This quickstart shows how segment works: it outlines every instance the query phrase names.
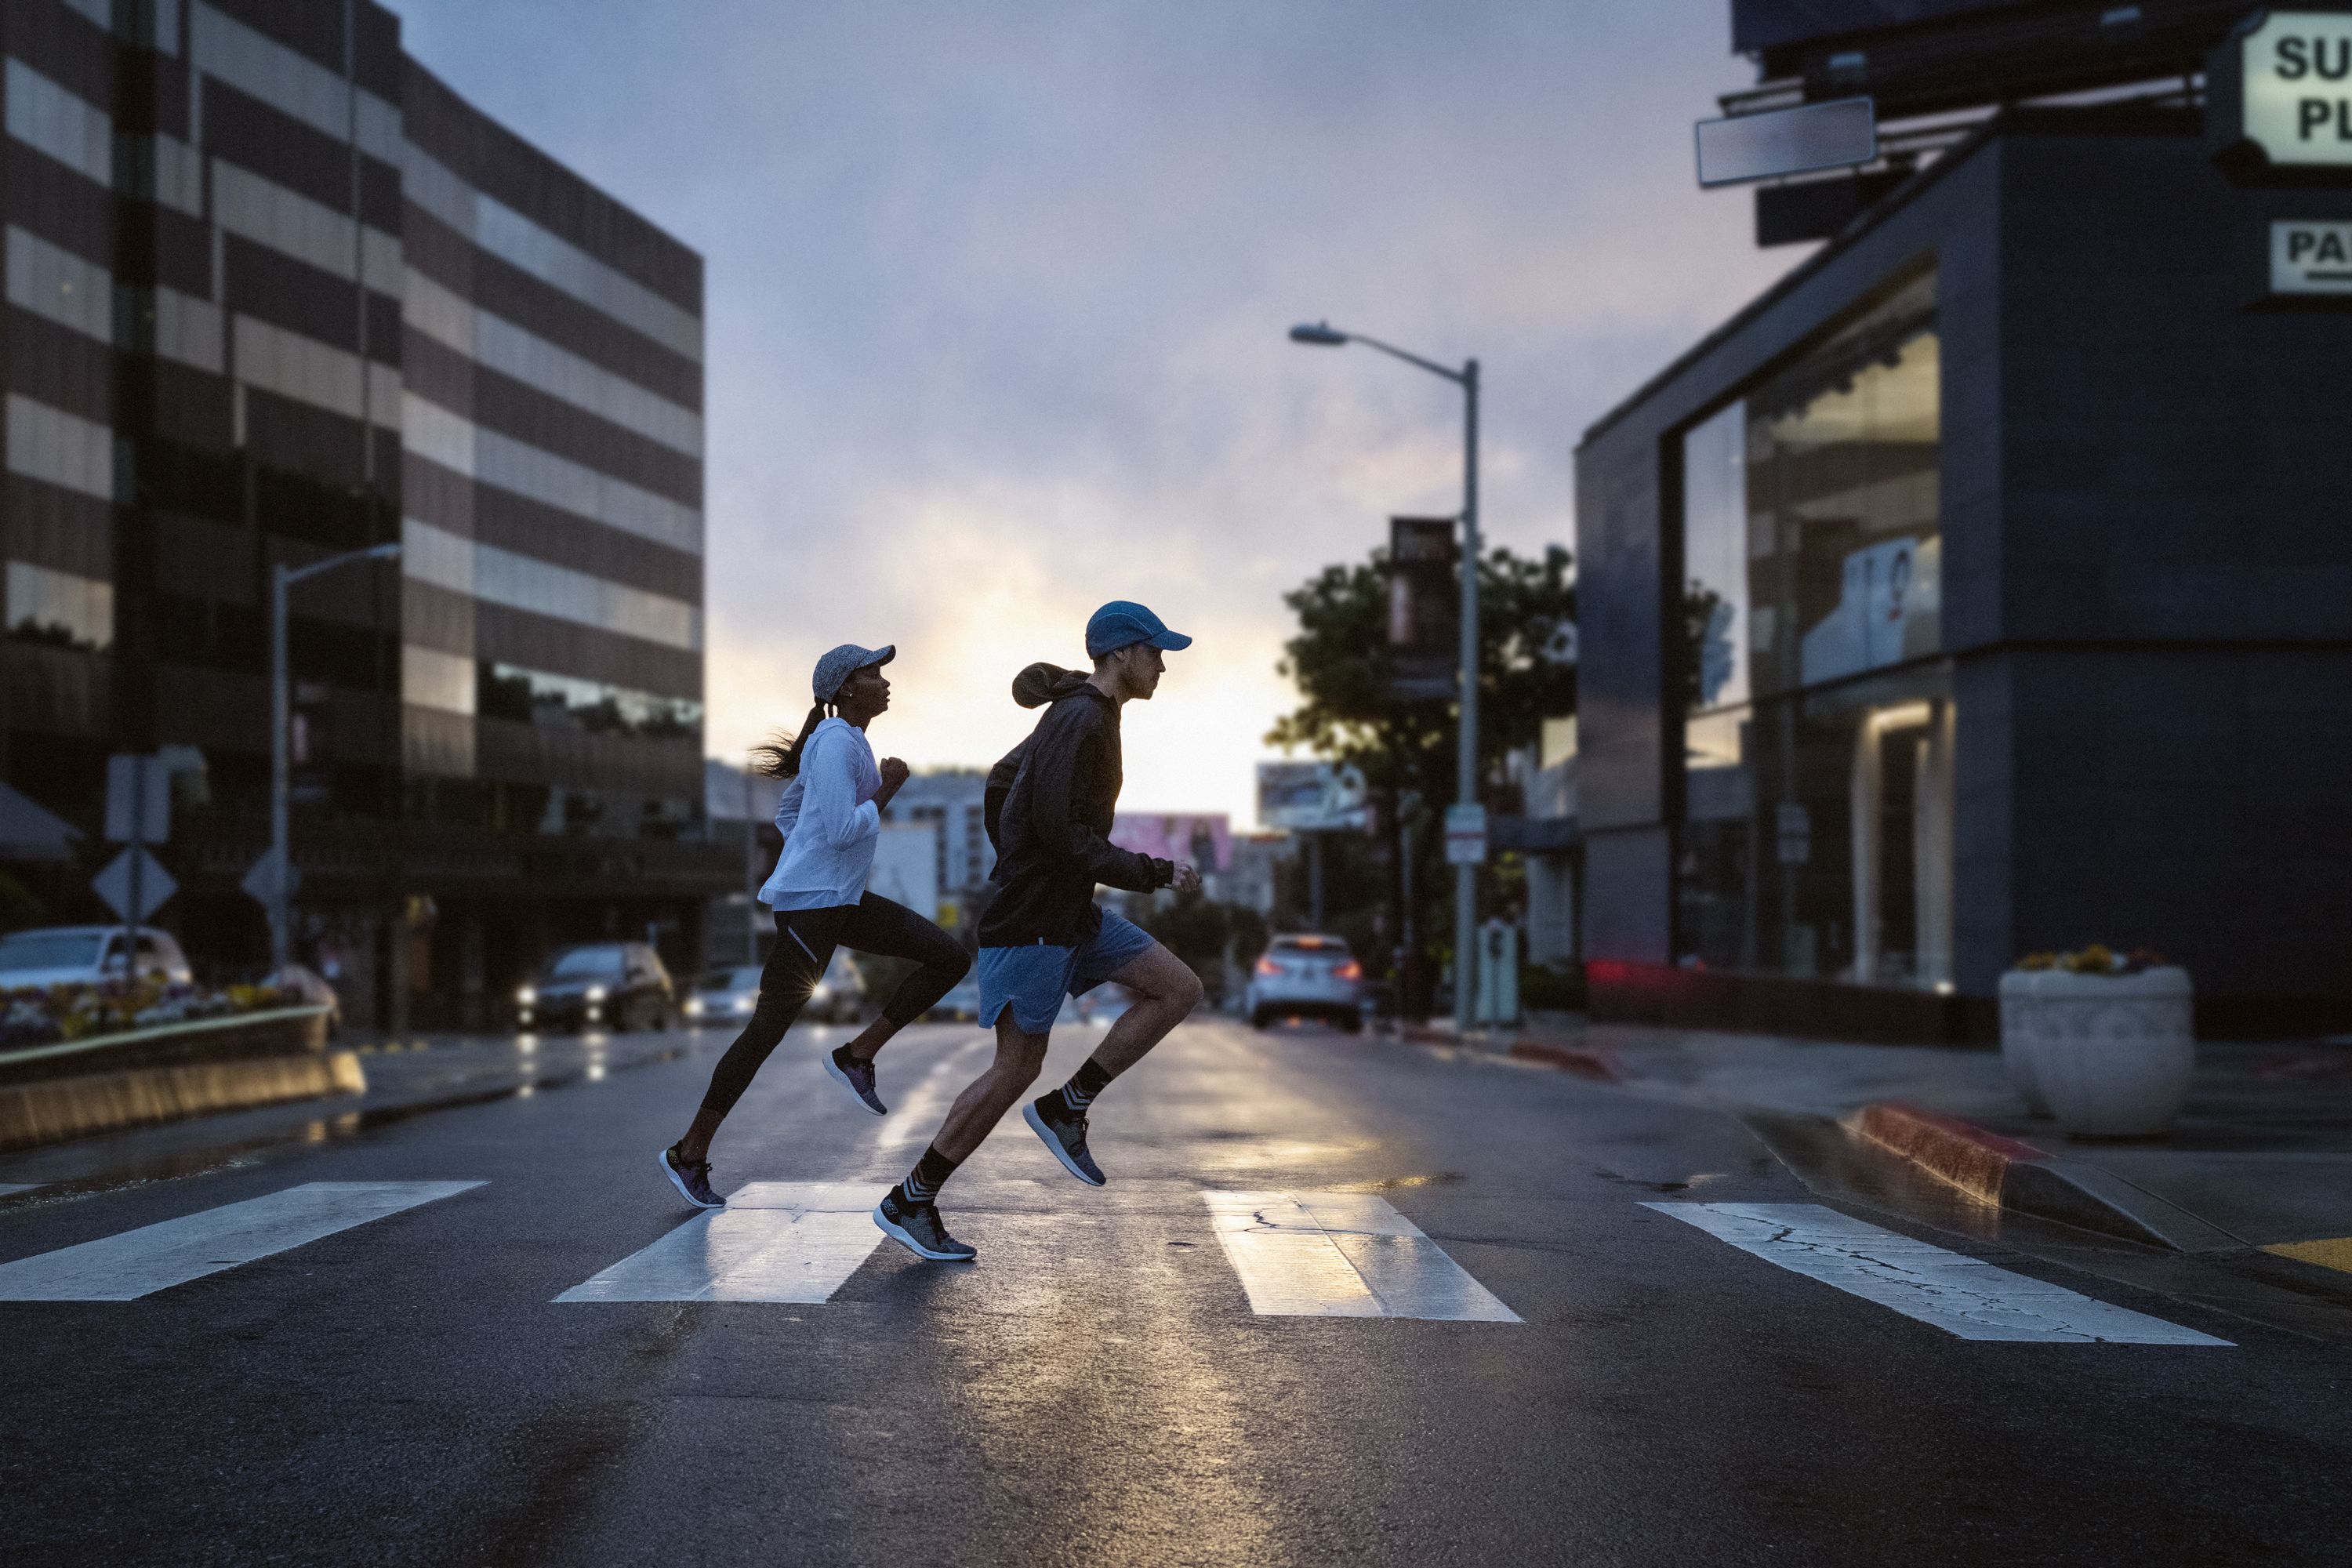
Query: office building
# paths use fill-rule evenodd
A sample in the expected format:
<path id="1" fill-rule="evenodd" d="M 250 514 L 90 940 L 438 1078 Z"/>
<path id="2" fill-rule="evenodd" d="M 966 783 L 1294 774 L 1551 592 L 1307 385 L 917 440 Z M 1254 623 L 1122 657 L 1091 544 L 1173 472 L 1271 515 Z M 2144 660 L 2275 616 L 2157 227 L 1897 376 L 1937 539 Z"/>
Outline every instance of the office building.
<path id="1" fill-rule="evenodd" d="M 172 748 L 180 814 L 162 858 L 184 889 L 165 914 L 199 962 L 224 966 L 265 954 L 261 910 L 237 885 L 268 841 L 268 590 L 271 566 L 398 541 L 399 561 L 346 567 L 295 588 L 290 637 L 299 954 L 337 973 L 354 1019 L 481 1022 L 548 948 L 572 940 L 652 933 L 677 960 L 698 951 L 704 900 L 734 885 L 739 858 L 703 837 L 702 262 L 696 253 L 467 104 L 402 48 L 398 17 L 369 0 L 11 0 L 0 14 L 5 68 L 0 206 L 5 216 L 7 641 L 0 650 L 0 766 L 11 786 L 91 833 L 106 755 Z"/>
<path id="2" fill-rule="evenodd" d="M 1594 426 L 1578 450 L 1582 708 L 1576 784 L 1585 859 L 1584 942 L 1595 1016 L 1926 1039 L 1990 1037 L 2000 974 L 2022 954 L 2096 943 L 2151 950 L 2191 971 L 2209 1033 L 2294 1032 L 2352 1023 L 2352 832 L 2336 803 L 2352 783 L 2352 448 L 2342 439 L 2352 286 L 2298 258 L 2295 236 L 2352 235 L 2352 139 L 2243 155 L 2269 56 L 2228 41 L 2253 8 L 2187 4 L 2102 7 L 1740 4 L 1735 9 L 1783 103 L 1870 90 L 1889 118 L 2009 98 L 1915 135 L 1860 174 L 1767 188 L 1757 206 L 1761 238 L 1825 238 L 1822 247 Z"/>

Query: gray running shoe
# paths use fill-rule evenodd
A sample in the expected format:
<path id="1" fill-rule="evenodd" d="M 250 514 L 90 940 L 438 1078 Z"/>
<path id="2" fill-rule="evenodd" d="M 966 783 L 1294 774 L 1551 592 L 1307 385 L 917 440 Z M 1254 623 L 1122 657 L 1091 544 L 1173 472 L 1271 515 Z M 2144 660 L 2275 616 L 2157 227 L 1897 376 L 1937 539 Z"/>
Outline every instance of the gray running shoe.
<path id="1" fill-rule="evenodd" d="M 887 1109 L 877 1094 L 877 1079 L 873 1062 L 857 1059 L 849 1053 L 849 1047 L 845 1044 L 829 1052 L 824 1059 L 826 1072 L 848 1091 L 866 1109 L 877 1115 L 887 1115 Z"/>
<path id="2" fill-rule="evenodd" d="M 687 1163 L 679 1162 L 677 1145 L 672 1145 L 658 1155 L 657 1160 L 665 1174 L 686 1200 L 699 1209 L 719 1209 L 725 1206 L 726 1199 L 714 1192 L 709 1184 L 710 1164 L 707 1162 Z"/>
<path id="3" fill-rule="evenodd" d="M 1093 1159 L 1087 1148 L 1086 1117 L 1070 1115 L 1059 1089 L 1024 1107 L 1024 1121 L 1071 1174 L 1090 1186 L 1103 1187 L 1108 1179 Z"/>
<path id="4" fill-rule="evenodd" d="M 875 1223 L 886 1234 L 922 1258 L 937 1261 L 971 1261 L 976 1258 L 976 1249 L 953 1238 L 945 1229 L 935 1204 L 906 1204 L 895 1188 L 885 1195 L 873 1213 Z"/>

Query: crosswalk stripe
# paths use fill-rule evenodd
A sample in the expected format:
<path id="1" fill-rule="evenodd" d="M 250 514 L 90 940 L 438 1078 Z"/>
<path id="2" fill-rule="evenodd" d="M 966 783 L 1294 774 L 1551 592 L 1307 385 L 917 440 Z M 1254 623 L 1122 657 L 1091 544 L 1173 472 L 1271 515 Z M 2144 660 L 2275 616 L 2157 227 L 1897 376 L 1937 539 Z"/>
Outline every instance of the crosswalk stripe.
<path id="1" fill-rule="evenodd" d="M 326 1236 L 485 1184 L 478 1181 L 313 1183 L 0 1265 L 0 1300 L 128 1301 L 322 1238 Z"/>
<path id="2" fill-rule="evenodd" d="M 0 1197 L 6 1197 L 18 1193 L 34 1190 L 35 1184 L 18 1184 L 0 1183 Z"/>
<path id="3" fill-rule="evenodd" d="M 1423 1320 L 1516 1322 L 1522 1321 L 1408 1220 L 1376 1194 L 1336 1192 L 1203 1191 L 1215 1234 L 1258 1315 L 1411 1318 Z"/>
<path id="4" fill-rule="evenodd" d="M 1963 1338 L 1979 1341 L 2228 1346 L 2232 1342 L 2122 1308 L 1856 1220 L 1822 1205 L 1647 1202 L 1643 1205 L 1686 1223 L 1759 1258 Z"/>
<path id="5" fill-rule="evenodd" d="M 651 1245 L 553 1298 L 556 1302 L 718 1300 L 814 1304 L 826 1301 L 883 1239 L 870 1215 L 880 1192 L 870 1183 L 797 1183 L 753 1182 L 729 1197 L 727 1208 L 698 1215 Z"/>

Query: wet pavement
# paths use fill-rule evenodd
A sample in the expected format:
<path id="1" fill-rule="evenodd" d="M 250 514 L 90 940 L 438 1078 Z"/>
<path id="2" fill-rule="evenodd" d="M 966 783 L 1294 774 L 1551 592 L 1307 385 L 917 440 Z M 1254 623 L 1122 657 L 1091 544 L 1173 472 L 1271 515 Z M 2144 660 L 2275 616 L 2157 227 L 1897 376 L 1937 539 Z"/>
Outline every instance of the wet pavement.
<path id="1" fill-rule="evenodd" d="M 2058 1260 L 1937 1194 L 1791 1173 L 1811 1116 L 1754 1119 L 1472 1052 L 1206 1020 L 1187 1026 L 1098 1102 L 1093 1143 L 1112 1184 L 1076 1184 L 1014 1120 L 949 1184 L 942 1209 L 980 1262 L 929 1266 L 859 1232 L 857 1209 L 908 1164 L 988 1047 L 970 1026 L 912 1029 L 881 1058 L 885 1120 L 856 1110 L 818 1069 L 815 1030 L 787 1041 L 715 1146 L 716 1183 L 740 1204 L 716 1219 L 687 1212 L 652 1163 L 688 1116 L 723 1038 L 681 1036 L 539 1045 L 488 1038 L 370 1055 L 367 1099 L 99 1140 L 1 1164 L 0 1253 L 0 1326 L 11 1347 L 10 1414 L 0 1438 L 0 1557 L 10 1563 L 1743 1563 L 2324 1561 L 2351 1525 L 2346 1346 L 2201 1290 Z M 1096 1031 L 1058 1032 L 1048 1078 L 1074 1068 Z"/>

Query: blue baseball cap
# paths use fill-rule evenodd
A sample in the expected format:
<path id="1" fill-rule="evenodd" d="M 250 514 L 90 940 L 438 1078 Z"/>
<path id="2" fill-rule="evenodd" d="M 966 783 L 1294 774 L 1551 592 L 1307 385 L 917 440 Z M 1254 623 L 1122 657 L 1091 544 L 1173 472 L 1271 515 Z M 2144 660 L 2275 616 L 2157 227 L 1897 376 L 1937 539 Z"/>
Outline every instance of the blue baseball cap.
<path id="1" fill-rule="evenodd" d="M 1165 651 L 1177 651 L 1190 647 L 1192 637 L 1171 631 L 1152 611 L 1139 603 L 1114 600 L 1096 611 L 1086 627 L 1086 647 L 1089 657 L 1097 658 L 1139 642 Z"/>
<path id="2" fill-rule="evenodd" d="M 854 645 L 842 645 L 828 651 L 819 661 L 813 675 L 813 692 L 815 701 L 821 704 L 833 701 L 848 678 L 860 668 L 886 664 L 895 658 L 895 645 L 887 645 L 877 649 Z"/>

